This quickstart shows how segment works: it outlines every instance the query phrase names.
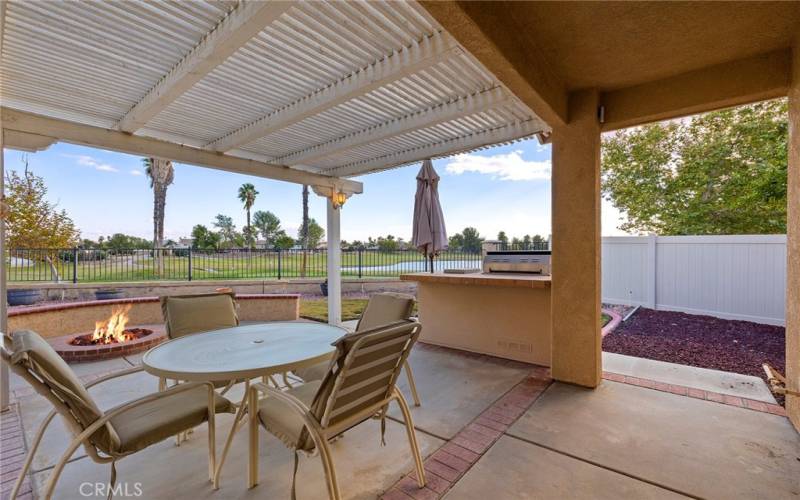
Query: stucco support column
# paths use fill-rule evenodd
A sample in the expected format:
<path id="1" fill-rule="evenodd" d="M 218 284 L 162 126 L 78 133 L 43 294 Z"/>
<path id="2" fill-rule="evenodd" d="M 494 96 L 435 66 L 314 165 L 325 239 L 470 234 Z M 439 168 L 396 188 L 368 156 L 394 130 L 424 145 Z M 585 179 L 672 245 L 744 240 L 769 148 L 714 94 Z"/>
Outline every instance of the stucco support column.
<path id="1" fill-rule="evenodd" d="M 569 97 L 568 124 L 554 128 L 552 136 L 552 282 L 551 295 L 552 349 L 551 368 L 553 379 L 595 388 L 601 381 L 600 278 L 600 127 L 598 116 L 599 93 L 594 90 L 572 92 Z"/>
<path id="2" fill-rule="evenodd" d="M 7 286 L 6 265 L 5 256 L 6 252 L 5 233 L 5 220 L 3 216 L 0 216 L 0 332 L 4 334 L 8 333 L 8 327 Z M 9 369 L 5 362 L 0 362 L 0 412 L 5 410 L 9 407 L 10 397 Z M 5 178 L 4 167 L 4 148 L 2 126 L 0 123 L 0 199 L 4 204 L 4 182 Z M 0 215 L 4 210 L 0 206 Z"/>
<path id="3" fill-rule="evenodd" d="M 792 64 L 792 81 L 789 93 L 789 133 L 787 217 L 787 283 L 786 306 L 786 369 L 787 389 L 800 392 L 800 37 L 798 37 L 793 51 Z M 787 394 L 786 401 L 787 412 L 796 429 L 800 430 L 800 397 Z"/>
<path id="4" fill-rule="evenodd" d="M 341 272 L 340 208 L 335 208 L 331 199 L 327 197 L 327 251 L 328 307 L 328 322 L 332 325 L 341 325 L 341 320 L 342 297 Z"/>

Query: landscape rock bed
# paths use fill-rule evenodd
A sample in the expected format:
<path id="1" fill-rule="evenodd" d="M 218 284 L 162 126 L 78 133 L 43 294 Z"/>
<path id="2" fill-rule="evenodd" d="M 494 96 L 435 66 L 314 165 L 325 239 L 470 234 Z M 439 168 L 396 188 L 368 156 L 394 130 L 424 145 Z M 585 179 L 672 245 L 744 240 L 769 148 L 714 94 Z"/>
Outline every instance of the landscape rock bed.
<path id="1" fill-rule="evenodd" d="M 785 335 L 783 327 L 743 321 L 727 320 L 714 317 L 640 308 L 632 317 L 603 338 L 603 351 L 680 364 L 756 376 L 767 380 L 761 365 L 768 362 L 785 374 Z M 775 396 L 781 404 L 783 398 Z"/>

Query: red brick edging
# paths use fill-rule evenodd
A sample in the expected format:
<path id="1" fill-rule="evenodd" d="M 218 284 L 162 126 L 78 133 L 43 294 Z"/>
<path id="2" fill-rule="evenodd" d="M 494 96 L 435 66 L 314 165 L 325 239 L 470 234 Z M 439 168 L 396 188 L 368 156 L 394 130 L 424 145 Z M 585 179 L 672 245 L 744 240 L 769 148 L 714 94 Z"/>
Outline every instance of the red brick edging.
<path id="1" fill-rule="evenodd" d="M 635 377 L 609 372 L 603 372 L 603 379 L 670 393 L 674 394 L 723 404 L 776 415 L 786 417 L 786 411 L 781 405 L 713 392 L 686 386 L 670 384 L 649 379 Z"/>
<path id="2" fill-rule="evenodd" d="M 2 464 L 0 464 L 0 498 L 5 499 L 10 497 L 11 491 L 22 467 L 26 456 L 26 449 L 19 411 L 17 404 L 12 404 L 2 415 L 0 422 L 2 433 L 0 444 L 0 454 L 2 454 Z M 29 500 L 33 498 L 30 476 L 25 479 L 17 496 L 18 500 Z"/>
<path id="3" fill-rule="evenodd" d="M 517 419 L 521 417 L 552 382 L 547 368 L 537 366 L 529 376 L 496 401 L 424 461 L 427 484 L 423 489 L 418 487 L 415 472 L 407 474 L 381 496 L 382 500 L 436 499 L 441 498 L 481 457 L 505 432 Z"/>

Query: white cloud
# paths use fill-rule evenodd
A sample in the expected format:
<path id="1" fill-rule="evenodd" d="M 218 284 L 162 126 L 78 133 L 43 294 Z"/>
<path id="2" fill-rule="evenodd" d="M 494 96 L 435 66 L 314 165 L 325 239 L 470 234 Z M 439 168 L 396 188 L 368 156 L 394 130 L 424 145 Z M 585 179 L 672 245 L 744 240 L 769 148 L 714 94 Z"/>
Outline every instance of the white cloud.
<path id="1" fill-rule="evenodd" d="M 142 171 L 134 169 L 130 171 L 130 174 L 134 176 L 139 176 L 143 175 Z"/>
<path id="2" fill-rule="evenodd" d="M 90 156 L 86 155 L 71 155 L 65 154 L 66 157 L 74 158 L 79 165 L 93 168 L 96 170 L 104 172 L 113 172 L 111 173 L 119 172 L 119 169 L 110 164 L 102 162 Z"/>
<path id="3" fill-rule="evenodd" d="M 542 161 L 531 161 L 523 159 L 521 149 L 507 154 L 499 154 L 491 156 L 483 156 L 475 154 L 462 154 L 455 156 L 453 160 L 446 165 L 446 172 L 458 175 L 468 172 L 474 172 L 489 175 L 494 179 L 499 180 L 519 181 L 546 180 L 551 177 L 551 164 L 550 160 Z"/>

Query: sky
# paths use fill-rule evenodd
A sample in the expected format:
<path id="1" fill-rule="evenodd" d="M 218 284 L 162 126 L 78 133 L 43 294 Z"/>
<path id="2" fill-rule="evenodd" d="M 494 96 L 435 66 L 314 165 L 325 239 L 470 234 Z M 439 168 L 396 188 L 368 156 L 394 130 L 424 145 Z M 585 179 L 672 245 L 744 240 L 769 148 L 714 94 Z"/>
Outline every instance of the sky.
<path id="1" fill-rule="evenodd" d="M 501 229 L 511 237 L 533 234 L 550 235 L 550 202 L 551 147 L 531 140 L 434 161 L 434 165 L 441 178 L 439 188 L 448 234 L 452 235 L 469 226 L 475 227 L 486 238 L 494 238 Z M 45 179 L 49 200 L 68 212 L 85 238 L 96 240 L 100 236 L 123 233 L 152 239 L 152 193 L 140 157 L 67 144 L 58 143 L 44 151 L 27 154 L 31 171 Z M 175 181 L 168 189 L 165 222 L 165 238 L 176 240 L 189 235 L 195 223 L 211 227 L 215 214 L 231 215 L 239 228 L 245 225 L 245 213 L 237 196 L 239 185 L 252 182 L 259 193 L 252 211 L 269 210 L 276 214 L 289 235 L 296 236 L 302 215 L 301 185 L 293 184 L 175 163 Z M 389 234 L 410 240 L 418 163 L 410 166 L 356 178 L 364 183 L 364 194 L 351 196 L 343 208 L 341 234 L 344 240 L 360 240 Z M 602 206 L 602 235 L 626 234 L 617 228 L 621 215 L 605 200 Z M 310 216 L 324 226 L 326 218 L 324 198 L 310 194 Z M 22 152 L 5 150 L 5 169 L 23 169 Z"/>

